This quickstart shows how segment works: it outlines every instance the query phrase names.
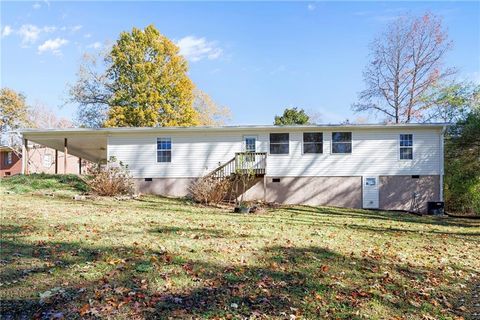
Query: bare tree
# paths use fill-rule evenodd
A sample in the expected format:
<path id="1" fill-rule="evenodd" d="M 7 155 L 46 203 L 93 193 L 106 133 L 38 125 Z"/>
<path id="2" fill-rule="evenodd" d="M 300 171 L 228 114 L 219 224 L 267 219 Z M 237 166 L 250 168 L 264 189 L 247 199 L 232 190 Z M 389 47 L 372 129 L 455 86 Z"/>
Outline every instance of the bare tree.
<path id="1" fill-rule="evenodd" d="M 45 129 L 52 128 L 71 128 L 75 126 L 71 121 L 64 117 L 58 117 L 54 111 L 46 106 L 42 104 L 37 103 L 37 104 L 29 108 L 29 120 L 32 126 L 32 127 Z"/>
<path id="2" fill-rule="evenodd" d="M 351 106 L 356 112 L 369 111 L 383 115 L 388 122 L 403 123 L 414 121 L 422 121 L 425 111 L 432 106 L 432 102 L 425 99 L 431 89 L 440 81 L 455 73 L 452 69 L 443 69 L 443 59 L 447 51 L 451 48 L 452 44 L 448 39 L 447 33 L 442 27 L 441 19 L 429 13 L 419 18 L 408 16 L 399 18 L 388 26 L 386 31 L 371 43 L 371 61 L 364 72 L 364 78 L 367 88 L 359 94 L 360 102 Z"/>
<path id="3" fill-rule="evenodd" d="M 231 120 L 232 115 L 230 109 L 227 107 L 218 105 L 208 94 L 197 88 L 194 88 L 194 97 L 193 108 L 197 111 L 200 125 L 211 126 L 216 126 L 223 125 L 227 122 Z"/>
<path id="4" fill-rule="evenodd" d="M 97 128 L 102 126 L 106 119 L 109 108 L 109 101 L 112 95 L 113 91 L 112 85 L 108 78 L 106 70 L 108 65 L 108 49 L 91 54 L 87 53 L 83 55 L 77 75 L 77 79 L 75 84 L 69 86 L 69 98 L 68 102 L 78 104 L 77 116 L 77 120 L 81 126 Z"/>

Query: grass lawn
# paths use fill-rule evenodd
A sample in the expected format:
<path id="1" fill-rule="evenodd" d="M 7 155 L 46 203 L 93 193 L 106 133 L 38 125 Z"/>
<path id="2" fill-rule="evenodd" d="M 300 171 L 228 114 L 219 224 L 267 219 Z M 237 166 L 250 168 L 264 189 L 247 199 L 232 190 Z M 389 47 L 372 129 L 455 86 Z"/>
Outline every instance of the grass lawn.
<path id="1" fill-rule="evenodd" d="M 460 319 L 469 312 L 460 300 L 474 283 L 478 283 L 480 268 L 480 220 L 446 219 L 362 210 L 299 206 L 270 209 L 265 212 L 246 215 L 232 213 L 226 209 L 204 208 L 183 200 L 146 196 L 136 200 L 120 201 L 105 198 L 75 202 L 72 197 L 81 186 L 74 180 L 53 179 L 49 183 L 32 185 L 32 181 L 0 181 L 1 230 L 0 293 L 2 319 L 39 317 L 140 319 L 145 318 L 170 318 L 333 319 Z"/>

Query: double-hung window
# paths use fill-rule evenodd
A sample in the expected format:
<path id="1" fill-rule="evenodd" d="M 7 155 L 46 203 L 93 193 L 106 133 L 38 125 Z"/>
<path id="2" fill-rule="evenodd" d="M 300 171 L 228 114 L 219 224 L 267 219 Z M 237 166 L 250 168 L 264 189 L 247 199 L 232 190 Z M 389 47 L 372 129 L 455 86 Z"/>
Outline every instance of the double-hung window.
<path id="1" fill-rule="evenodd" d="M 13 153 L 14 152 L 10 151 L 6 153 L 6 156 L 4 161 L 5 163 L 5 165 L 11 165 L 13 162 Z"/>
<path id="2" fill-rule="evenodd" d="M 413 135 L 411 134 L 400 134 L 399 143 L 400 151 L 399 155 L 401 160 L 412 160 L 413 158 Z"/>
<path id="3" fill-rule="evenodd" d="M 348 154 L 352 153 L 352 132 L 332 132 L 332 153 L 335 154 Z"/>
<path id="4" fill-rule="evenodd" d="M 270 136 L 270 154 L 289 154 L 289 133 L 271 133 Z"/>
<path id="5" fill-rule="evenodd" d="M 50 154 L 44 154 L 43 161 L 43 166 L 46 168 L 48 168 L 52 166 L 52 155 Z"/>
<path id="6" fill-rule="evenodd" d="M 303 153 L 323 153 L 323 133 L 319 132 L 307 132 L 303 133 Z"/>
<path id="7" fill-rule="evenodd" d="M 157 162 L 171 162 L 171 153 L 172 145 L 171 138 L 157 138 Z"/>

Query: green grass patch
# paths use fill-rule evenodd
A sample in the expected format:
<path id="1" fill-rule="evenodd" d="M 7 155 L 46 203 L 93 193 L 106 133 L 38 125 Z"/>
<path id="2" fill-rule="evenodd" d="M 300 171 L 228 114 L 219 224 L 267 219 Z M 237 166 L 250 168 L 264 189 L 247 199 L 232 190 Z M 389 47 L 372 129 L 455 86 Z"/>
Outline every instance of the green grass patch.
<path id="1" fill-rule="evenodd" d="M 235 214 L 226 209 L 200 207 L 185 200 L 146 196 L 136 200 L 122 201 L 106 198 L 74 202 L 70 197 L 52 197 L 30 191 L 56 190 L 79 191 L 75 185 L 81 182 L 75 176 L 34 178 L 30 176 L 2 180 L 2 188 L 29 188 L 27 192 L 1 194 L 0 310 L 2 318 L 48 318 L 60 313 L 64 318 L 230 318 L 315 319 L 453 319 L 461 313 L 456 303 L 471 283 L 478 281 L 480 266 L 480 220 L 442 219 L 376 211 L 302 206 L 280 208 L 257 214 Z"/>
<path id="2" fill-rule="evenodd" d="M 0 179 L 0 191 L 3 193 L 7 192 L 19 194 L 40 191 L 64 191 L 87 192 L 89 188 L 84 179 L 74 174 L 58 175 L 39 173 L 41 174 L 21 175 L 17 175 Z"/>

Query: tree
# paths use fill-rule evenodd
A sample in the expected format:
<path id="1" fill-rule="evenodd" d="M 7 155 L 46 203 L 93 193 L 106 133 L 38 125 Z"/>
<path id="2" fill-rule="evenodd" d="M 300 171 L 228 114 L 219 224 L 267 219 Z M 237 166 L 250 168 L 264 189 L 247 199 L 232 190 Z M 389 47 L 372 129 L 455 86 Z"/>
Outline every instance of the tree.
<path id="1" fill-rule="evenodd" d="M 477 101 L 477 105 L 466 117 L 451 128 L 446 138 L 445 151 L 445 197 L 447 210 L 459 212 L 473 212 L 480 215 L 480 108 Z"/>
<path id="2" fill-rule="evenodd" d="M 281 116 L 275 116 L 274 126 L 275 125 L 301 125 L 308 124 L 310 119 L 303 109 L 298 109 L 295 107 L 293 108 L 286 108 Z"/>
<path id="3" fill-rule="evenodd" d="M 426 100 L 430 102 L 432 106 L 425 115 L 425 121 L 439 121 L 447 123 L 456 123 L 465 119 L 467 114 L 472 111 L 472 109 L 475 104 L 474 100 L 479 98 L 480 87 L 469 83 L 451 83 L 449 84 L 439 85 L 430 95 L 426 97 Z"/>
<path id="4" fill-rule="evenodd" d="M 132 33 L 122 32 L 110 54 L 112 61 L 107 73 L 109 78 L 112 82 L 113 92 L 109 102 L 111 106 L 105 126 L 110 127 L 139 126 L 181 126 L 196 125 L 198 121 L 196 113 L 193 107 L 193 91 L 194 85 L 187 75 L 188 66 L 183 56 L 179 55 L 179 48 L 171 41 L 160 33 L 154 26 L 150 25 L 143 30 L 133 28 Z"/>
<path id="5" fill-rule="evenodd" d="M 443 70 L 442 65 L 445 54 L 451 47 L 451 43 L 448 39 L 447 33 L 442 27 L 441 19 L 427 12 L 423 17 L 416 18 L 409 16 L 399 18 L 388 26 L 386 31 L 371 43 L 371 61 L 365 70 L 363 75 L 367 88 L 359 94 L 360 102 L 353 105 L 353 110 L 358 112 L 369 111 L 379 114 L 388 120 L 397 123 L 408 123 L 415 120 L 422 121 L 426 111 L 432 106 L 432 102 L 425 99 L 436 84 L 455 72 L 450 69 Z"/>
<path id="6" fill-rule="evenodd" d="M 212 98 L 207 94 L 201 90 L 195 87 L 194 92 L 194 101 L 193 106 L 198 114 L 199 125 L 210 126 L 216 126 L 223 125 L 231 119 L 231 112 L 228 107 L 220 106 L 214 102 Z"/>
<path id="7" fill-rule="evenodd" d="M 58 117 L 53 110 L 44 105 L 38 104 L 30 108 L 29 113 L 29 121 L 32 127 L 45 129 L 50 128 L 71 128 L 75 125 L 69 120 L 63 117 Z"/>
<path id="8" fill-rule="evenodd" d="M 84 54 L 77 74 L 77 80 L 75 84 L 69 87 L 69 102 L 78 104 L 77 115 L 77 122 L 83 127 L 87 127 L 96 128 L 103 127 L 108 115 L 109 105 L 109 101 L 113 92 L 113 88 L 107 76 L 106 70 L 110 62 L 108 48 L 94 54 Z"/>
<path id="9" fill-rule="evenodd" d="M 7 88 L 2 88 L 0 91 L 0 129 L 3 135 L 9 131 L 18 129 L 29 125 L 28 111 L 28 107 L 26 103 L 25 97 L 23 94 L 15 92 L 14 90 Z"/>
<path id="10" fill-rule="evenodd" d="M 77 81 L 70 89 L 70 101 L 79 104 L 78 118 L 81 125 L 97 127 L 128 126 L 185 126 L 199 124 L 198 116 L 193 106 L 194 97 L 193 92 L 194 86 L 187 74 L 188 66 L 183 56 L 179 55 L 179 48 L 171 41 L 160 33 L 154 26 L 150 25 L 143 30 L 135 28 L 130 32 L 122 32 L 113 47 L 96 55 L 86 55 L 80 67 Z"/>

